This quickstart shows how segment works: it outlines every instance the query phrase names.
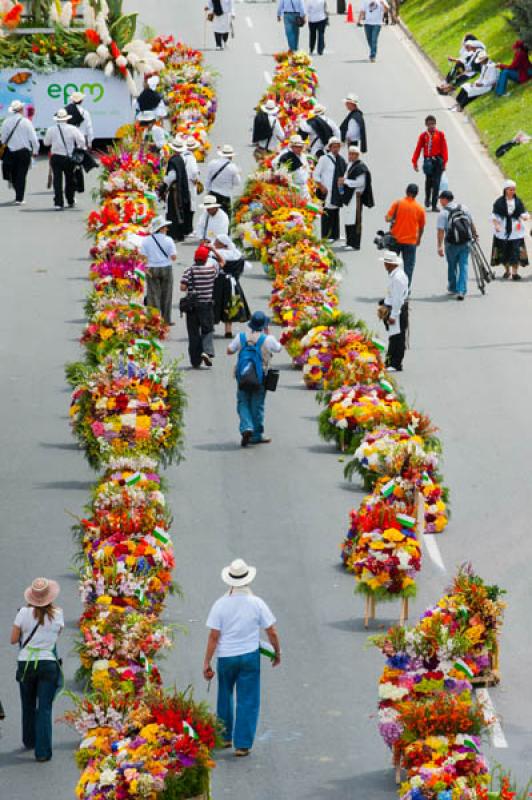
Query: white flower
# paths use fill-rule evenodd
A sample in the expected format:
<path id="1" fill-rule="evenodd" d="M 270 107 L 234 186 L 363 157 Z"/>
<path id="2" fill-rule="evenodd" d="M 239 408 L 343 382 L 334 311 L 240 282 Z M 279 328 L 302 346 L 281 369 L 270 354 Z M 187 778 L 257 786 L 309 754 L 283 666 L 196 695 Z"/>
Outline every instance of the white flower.
<path id="1" fill-rule="evenodd" d="M 96 48 L 96 53 L 100 59 L 102 63 L 110 58 L 110 52 L 108 48 L 105 44 L 101 44 Z"/>
<path id="2" fill-rule="evenodd" d="M 100 777 L 100 786 L 108 786 L 113 785 L 116 779 L 117 775 L 117 771 L 113 769 L 107 768 L 101 772 Z"/>

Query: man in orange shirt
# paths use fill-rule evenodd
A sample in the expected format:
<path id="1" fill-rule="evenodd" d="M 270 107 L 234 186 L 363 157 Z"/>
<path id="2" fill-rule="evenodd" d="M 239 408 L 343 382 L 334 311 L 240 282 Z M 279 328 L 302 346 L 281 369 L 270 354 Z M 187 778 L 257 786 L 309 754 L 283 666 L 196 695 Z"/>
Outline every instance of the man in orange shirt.
<path id="1" fill-rule="evenodd" d="M 390 231 L 397 244 L 390 247 L 403 257 L 404 270 L 408 278 L 409 288 L 411 284 L 416 260 L 416 251 L 421 241 L 426 221 L 425 209 L 417 202 L 418 187 L 416 184 L 409 184 L 406 189 L 406 196 L 392 204 L 386 216 L 386 221 L 391 223 Z"/>

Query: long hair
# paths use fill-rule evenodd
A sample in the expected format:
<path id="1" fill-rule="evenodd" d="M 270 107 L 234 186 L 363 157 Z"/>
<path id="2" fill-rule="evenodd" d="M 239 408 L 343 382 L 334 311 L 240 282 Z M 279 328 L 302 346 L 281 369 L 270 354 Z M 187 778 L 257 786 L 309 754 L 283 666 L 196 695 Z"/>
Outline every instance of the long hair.
<path id="1" fill-rule="evenodd" d="M 45 620 L 47 617 L 50 622 L 54 620 L 56 609 L 53 603 L 51 603 L 45 606 L 33 606 L 29 604 L 33 609 L 33 614 L 34 618 L 38 621 L 40 625 L 44 625 Z"/>

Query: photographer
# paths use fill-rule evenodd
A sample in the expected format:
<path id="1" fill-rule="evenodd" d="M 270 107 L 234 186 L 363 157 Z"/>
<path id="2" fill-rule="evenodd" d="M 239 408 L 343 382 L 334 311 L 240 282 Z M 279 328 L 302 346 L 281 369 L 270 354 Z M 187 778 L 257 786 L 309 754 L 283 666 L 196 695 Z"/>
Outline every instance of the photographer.
<path id="1" fill-rule="evenodd" d="M 387 222 L 391 223 L 390 233 L 395 242 L 389 244 L 389 249 L 393 250 L 402 256 L 404 268 L 410 288 L 416 261 L 416 252 L 422 238 L 426 222 L 425 210 L 416 200 L 419 190 L 416 184 L 411 183 L 406 188 L 406 196 L 394 202 L 388 211 L 385 218 Z"/>
<path id="2" fill-rule="evenodd" d="M 406 335 L 409 323 L 408 314 L 408 279 L 403 269 L 401 257 L 393 251 L 386 250 L 380 259 L 383 263 L 388 275 L 388 284 L 386 298 L 379 303 L 378 316 L 383 322 L 388 333 L 389 342 L 386 360 L 388 372 L 394 372 L 402 371 L 402 366 L 406 345 Z"/>
<path id="3" fill-rule="evenodd" d="M 213 332 L 214 328 L 213 294 L 214 284 L 220 268 L 225 263 L 223 259 L 214 249 L 212 245 L 201 244 L 197 249 L 194 255 L 194 265 L 190 267 L 183 273 L 180 284 L 181 291 L 187 294 L 181 299 L 180 306 L 181 313 L 185 313 L 189 343 L 188 348 L 190 363 L 194 369 L 200 369 L 202 364 L 210 368 L 213 364 L 214 352 Z"/>

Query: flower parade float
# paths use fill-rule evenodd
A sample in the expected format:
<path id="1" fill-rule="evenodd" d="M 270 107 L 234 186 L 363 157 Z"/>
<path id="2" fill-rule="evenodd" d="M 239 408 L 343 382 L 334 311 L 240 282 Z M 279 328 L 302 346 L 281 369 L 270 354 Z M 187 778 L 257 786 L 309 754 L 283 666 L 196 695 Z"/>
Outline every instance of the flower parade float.
<path id="1" fill-rule="evenodd" d="M 165 159 L 144 149 L 134 126 L 126 137 L 102 157 L 98 189 L 99 207 L 89 215 L 87 230 L 92 240 L 89 276 L 92 286 L 85 307 L 88 320 L 80 340 L 86 354 L 82 361 L 67 365 L 66 374 L 72 389 L 70 414 L 72 429 L 92 468 L 101 471 L 84 514 L 73 528 L 78 545 L 79 589 L 83 608 L 76 647 L 80 662 L 77 678 L 84 687 L 84 695 L 72 694 L 73 707 L 64 718 L 82 737 L 76 760 L 82 772 L 75 792 L 78 800 L 203 800 L 210 798 L 210 774 L 215 764 L 211 754 L 220 741 L 218 721 L 204 704 L 196 702 L 190 692 L 164 691 L 157 660 L 172 643 L 174 631 L 160 620 L 169 594 L 178 589 L 173 578 L 175 559 L 171 533 L 172 521 L 161 469 L 182 459 L 185 397 L 178 362 L 165 360 L 164 343 L 169 331 L 157 309 L 144 305 L 146 264 L 139 247 L 157 210 L 155 188 L 160 181 Z M 172 119 L 187 125 L 187 134 L 202 136 L 204 154 L 208 146 L 206 135 L 214 120 L 215 103 L 210 72 L 204 70 L 201 54 L 168 38 L 155 40 L 153 45 L 164 66 L 162 82 L 171 97 Z M 195 105 L 192 117 L 187 106 L 194 91 L 209 101 Z"/>

